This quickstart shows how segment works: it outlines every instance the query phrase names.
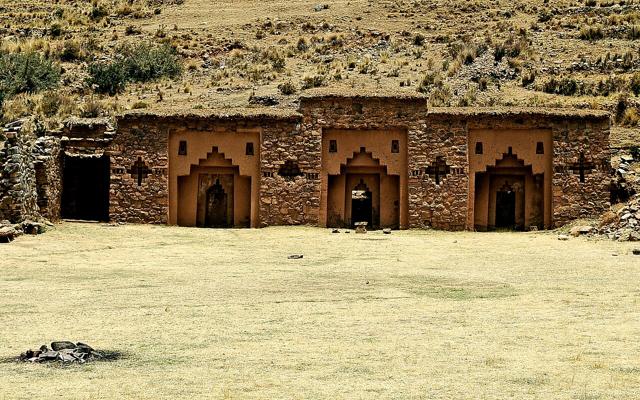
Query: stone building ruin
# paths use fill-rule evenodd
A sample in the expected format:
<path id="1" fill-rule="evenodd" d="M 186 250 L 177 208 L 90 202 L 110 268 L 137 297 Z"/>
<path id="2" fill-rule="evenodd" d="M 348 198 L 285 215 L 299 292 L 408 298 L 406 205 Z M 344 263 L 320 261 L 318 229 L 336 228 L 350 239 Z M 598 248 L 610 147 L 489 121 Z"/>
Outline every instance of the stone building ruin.
<path id="1" fill-rule="evenodd" d="M 431 228 L 451 230 L 538 229 L 557 227 L 579 218 L 598 216 L 609 208 L 610 155 L 609 148 L 609 117 L 605 112 L 552 109 L 427 109 L 426 99 L 416 96 L 347 96 L 318 94 L 301 98 L 298 111 L 273 110 L 232 114 L 198 111 L 176 114 L 134 110 L 119 116 L 113 126 L 106 120 L 70 120 L 62 132 L 45 132 L 31 145 L 12 132 L 0 157 L 0 218 L 14 221 L 39 215 L 52 220 L 73 219 L 204 227 L 262 227 L 276 225 L 310 225 L 326 227 L 351 227 L 357 222 L 366 222 L 375 228 Z"/>

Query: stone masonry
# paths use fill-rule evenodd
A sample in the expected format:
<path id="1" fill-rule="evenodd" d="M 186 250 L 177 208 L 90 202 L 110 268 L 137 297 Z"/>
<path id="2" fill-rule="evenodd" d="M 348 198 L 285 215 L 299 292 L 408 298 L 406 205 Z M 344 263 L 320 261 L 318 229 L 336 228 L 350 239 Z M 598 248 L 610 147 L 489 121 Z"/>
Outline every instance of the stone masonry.
<path id="1" fill-rule="evenodd" d="M 327 175 L 323 168 L 323 133 L 329 131 L 338 132 L 348 139 L 350 132 L 398 132 L 406 137 L 406 158 L 400 177 L 401 228 L 431 228 L 451 230 L 474 229 L 470 193 L 468 136 L 471 129 L 520 130 L 546 129 L 552 134 L 552 225 L 559 226 L 578 218 L 597 216 L 609 208 L 610 159 L 609 140 L 609 118 L 605 113 L 587 111 L 522 109 L 427 109 L 426 100 L 419 96 L 398 96 L 314 94 L 302 97 L 298 111 L 266 111 L 231 114 L 214 112 L 162 114 L 145 111 L 129 112 L 117 118 L 117 128 L 103 121 L 82 121 L 69 125 L 63 133 L 29 141 L 10 126 L 6 134 L 7 140 L 0 154 L 0 219 L 15 221 L 40 215 L 56 221 L 60 216 L 64 154 L 108 156 L 110 177 L 109 194 L 109 220 L 119 222 L 166 224 L 175 219 L 170 216 L 170 166 L 177 153 L 169 152 L 170 136 L 177 132 L 195 132 L 199 135 L 215 135 L 222 131 L 233 142 L 233 132 L 246 139 L 246 132 L 253 132 L 260 141 L 255 150 L 260 172 L 253 177 L 253 193 L 257 193 L 256 226 L 289 225 L 324 225 L 327 220 Z M 390 158 L 382 154 L 372 154 L 381 163 Z M 369 153 L 374 146 L 370 143 L 362 143 Z M 384 144 L 388 152 L 400 151 Z M 83 133 L 78 133 L 78 124 L 82 125 Z"/>

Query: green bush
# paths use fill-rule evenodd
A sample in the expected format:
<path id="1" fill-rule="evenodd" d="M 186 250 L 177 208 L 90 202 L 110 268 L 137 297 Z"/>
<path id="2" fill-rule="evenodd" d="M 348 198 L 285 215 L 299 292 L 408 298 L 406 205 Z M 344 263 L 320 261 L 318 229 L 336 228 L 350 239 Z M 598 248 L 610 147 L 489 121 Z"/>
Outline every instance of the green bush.
<path id="1" fill-rule="evenodd" d="M 57 86 L 60 78 L 60 69 L 49 60 L 37 53 L 25 53 L 5 54 L 0 57 L 0 92 L 4 93 L 6 97 L 22 93 L 33 93 L 52 88 Z"/>
<path id="2" fill-rule="evenodd" d="M 89 66 L 89 73 L 90 77 L 88 83 L 93 86 L 95 91 L 99 93 L 106 93 L 110 95 L 114 95 L 123 91 L 127 83 L 127 74 L 123 63 L 119 61 L 108 63 L 94 63 Z"/>
<path id="3" fill-rule="evenodd" d="M 158 46 L 154 46 L 147 44 L 141 44 L 133 47 L 122 49 L 125 56 L 124 63 L 128 79 L 133 82 L 146 82 L 158 79 L 164 77 L 174 78 L 180 75 L 182 71 L 182 67 L 174 49 L 167 45 Z"/>
<path id="4" fill-rule="evenodd" d="M 96 91 L 113 95 L 122 91 L 128 82 L 148 82 L 165 77 L 174 78 L 182 74 L 182 67 L 174 50 L 169 46 L 152 46 L 148 44 L 141 44 L 136 46 L 122 48 L 120 53 L 124 55 L 123 59 L 105 63 L 94 63 L 89 66 L 89 84 L 96 86 Z"/>

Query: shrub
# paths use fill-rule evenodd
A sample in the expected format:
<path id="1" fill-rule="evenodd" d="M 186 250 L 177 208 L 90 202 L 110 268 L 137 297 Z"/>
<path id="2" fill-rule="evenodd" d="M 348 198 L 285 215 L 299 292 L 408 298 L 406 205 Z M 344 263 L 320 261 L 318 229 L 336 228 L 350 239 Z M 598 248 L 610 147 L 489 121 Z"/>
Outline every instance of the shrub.
<path id="1" fill-rule="evenodd" d="M 62 36 L 63 32 L 62 26 L 58 23 L 53 23 L 49 29 L 49 35 L 55 38 Z"/>
<path id="2" fill-rule="evenodd" d="M 81 116 L 85 118 L 94 118 L 98 117 L 103 114 L 104 110 L 103 104 L 92 96 L 86 98 L 84 103 L 81 109 Z"/>
<path id="3" fill-rule="evenodd" d="M 413 44 L 417 46 L 421 46 L 423 45 L 426 38 L 425 37 L 422 33 L 416 33 L 413 39 Z"/>
<path id="4" fill-rule="evenodd" d="M 440 85 L 442 81 L 442 78 L 438 72 L 429 71 L 423 76 L 418 85 L 417 90 L 418 92 L 426 94 L 431 92 L 434 86 Z"/>
<path id="5" fill-rule="evenodd" d="M 148 103 L 147 103 L 143 101 L 137 101 L 132 105 L 132 109 L 145 109 L 149 107 Z"/>
<path id="6" fill-rule="evenodd" d="M 534 83 L 536 78 L 536 71 L 532 70 L 528 70 L 530 71 L 523 72 L 522 75 L 522 87 L 526 87 Z"/>
<path id="7" fill-rule="evenodd" d="M 320 74 L 315 74 L 317 75 L 307 76 L 303 77 L 303 81 L 302 86 L 303 89 L 307 89 L 316 87 L 320 87 L 324 85 L 325 83 L 325 76 Z"/>
<path id="8" fill-rule="evenodd" d="M 89 15 L 90 19 L 94 21 L 98 21 L 108 15 L 108 11 L 102 6 L 97 4 L 94 4 L 91 11 Z"/>
<path id="9" fill-rule="evenodd" d="M 297 90 L 295 86 L 291 81 L 287 81 L 289 82 L 281 83 L 278 87 L 279 91 L 284 95 L 290 95 L 295 94 Z"/>
<path id="10" fill-rule="evenodd" d="M 635 72 L 632 76 L 629 83 L 629 88 L 636 96 L 640 95 L 640 72 Z"/>
<path id="11" fill-rule="evenodd" d="M 550 11 L 545 9 L 546 10 L 542 10 L 538 15 L 538 22 L 542 23 L 550 21 L 553 17 L 553 15 Z"/>
<path id="12" fill-rule="evenodd" d="M 572 96 L 579 92 L 579 87 L 578 83 L 575 79 L 571 78 L 562 78 L 558 79 L 552 78 L 543 85 L 543 92 L 553 94 L 558 94 L 566 96 Z"/>
<path id="13" fill-rule="evenodd" d="M 640 121 L 640 117 L 638 114 L 637 110 L 634 108 L 628 108 L 622 115 L 622 117 L 620 123 L 624 126 L 633 127 L 638 126 L 638 125 Z"/>
<path id="14" fill-rule="evenodd" d="M 180 75 L 182 71 L 182 67 L 176 54 L 174 49 L 167 45 L 155 46 L 148 44 L 141 44 L 134 47 L 123 49 L 123 53 L 125 57 L 124 63 L 128 79 L 133 82 L 146 82 L 158 79 L 164 77 L 174 78 Z"/>
<path id="15" fill-rule="evenodd" d="M 49 60 L 37 53 L 33 52 L 25 53 L 7 54 L 0 56 L 0 91 L 4 92 L 7 97 L 13 95 L 21 93 L 34 93 L 55 87 L 58 83 L 60 78 L 60 69 Z"/>
<path id="16" fill-rule="evenodd" d="M 128 25 L 125 29 L 125 35 L 129 35 L 127 36 L 134 35 L 138 35 L 142 33 L 140 29 L 132 25 Z"/>
<path id="17" fill-rule="evenodd" d="M 80 44 L 74 40 L 69 40 L 64 43 L 62 50 L 60 54 L 60 61 L 68 62 L 82 59 L 82 52 Z"/>
<path id="18" fill-rule="evenodd" d="M 167 45 L 159 46 L 152 46 L 148 44 L 139 45 L 120 49 L 120 53 L 124 55 L 124 59 L 106 63 L 94 63 L 89 66 L 89 84 L 96 85 L 96 92 L 114 95 L 122 91 L 128 82 L 148 82 L 165 77 L 174 78 L 182 73 L 182 67 L 177 56 L 172 48 Z"/>
<path id="19" fill-rule="evenodd" d="M 125 67 L 122 62 L 112 62 L 108 63 L 94 63 L 89 66 L 89 76 L 88 83 L 93 86 L 95 91 L 99 93 L 105 93 L 110 95 L 114 95 L 124 90 L 127 82 L 127 76 Z"/>
<path id="20" fill-rule="evenodd" d="M 45 116 L 50 117 L 54 116 L 60 108 L 62 103 L 62 96 L 54 91 L 48 91 L 50 92 L 45 92 L 40 103 L 40 110 Z"/>

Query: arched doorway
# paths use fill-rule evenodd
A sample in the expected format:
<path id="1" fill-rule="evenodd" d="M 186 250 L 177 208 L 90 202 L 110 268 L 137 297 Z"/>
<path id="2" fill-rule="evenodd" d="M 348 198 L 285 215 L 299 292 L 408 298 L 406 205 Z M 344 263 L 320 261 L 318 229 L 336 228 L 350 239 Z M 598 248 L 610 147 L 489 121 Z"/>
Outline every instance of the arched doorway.
<path id="1" fill-rule="evenodd" d="M 228 227 L 228 195 L 224 190 L 224 189 L 217 178 L 215 184 L 208 189 L 206 193 L 205 227 L 216 228 Z"/>
<path id="2" fill-rule="evenodd" d="M 373 196 L 371 192 L 362 178 L 359 183 L 355 186 L 351 192 L 351 220 L 352 226 L 359 222 L 367 222 L 369 227 L 373 227 Z"/>

